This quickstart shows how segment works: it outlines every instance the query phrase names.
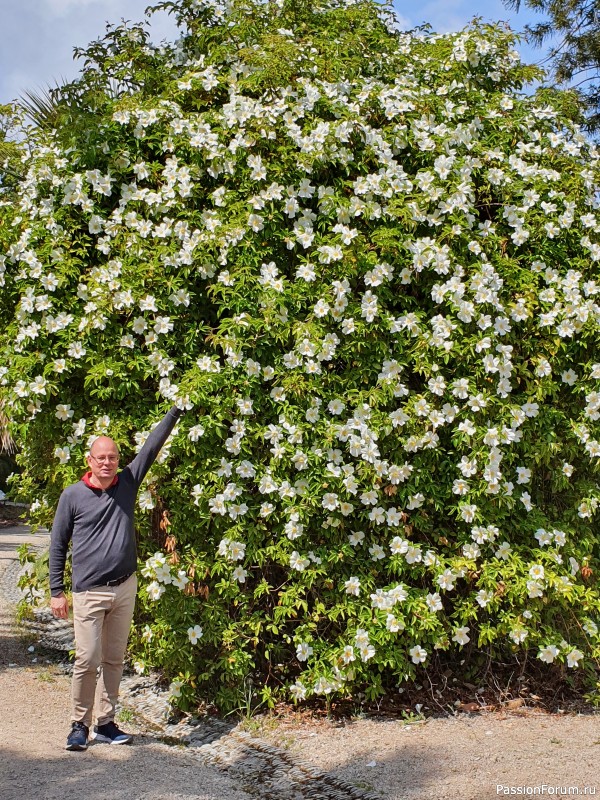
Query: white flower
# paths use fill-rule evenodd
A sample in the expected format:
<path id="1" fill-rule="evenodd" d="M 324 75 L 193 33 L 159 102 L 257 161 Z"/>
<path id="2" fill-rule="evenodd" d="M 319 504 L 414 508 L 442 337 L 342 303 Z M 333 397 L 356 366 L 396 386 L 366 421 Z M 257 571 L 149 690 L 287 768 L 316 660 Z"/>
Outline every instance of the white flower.
<path id="1" fill-rule="evenodd" d="M 172 578 L 172 584 L 182 591 L 184 590 L 186 585 L 189 583 L 189 579 L 186 574 L 184 570 L 179 570 L 176 576 Z"/>
<path id="2" fill-rule="evenodd" d="M 238 565 L 233 571 L 232 574 L 233 579 L 240 583 L 245 583 L 246 578 L 249 573 L 243 567 Z"/>
<path id="3" fill-rule="evenodd" d="M 464 557 L 468 559 L 475 560 L 480 557 L 481 553 L 480 549 L 478 545 L 474 543 L 470 543 L 463 545 L 462 549 Z"/>
<path id="4" fill-rule="evenodd" d="M 552 533 L 540 528 L 535 532 L 534 536 L 538 541 L 541 547 L 549 545 L 552 543 L 553 537 Z"/>
<path id="5" fill-rule="evenodd" d="M 355 660 L 354 648 L 350 645 L 346 645 L 343 649 L 341 655 L 341 659 L 344 664 L 348 664 Z"/>
<path id="6" fill-rule="evenodd" d="M 202 425 L 194 425 L 188 432 L 188 438 L 193 442 L 199 441 L 197 440 L 202 437 L 205 431 Z"/>
<path id="7" fill-rule="evenodd" d="M 361 595 L 360 594 L 360 580 L 356 577 L 351 577 L 344 583 L 346 593 L 357 596 Z"/>
<path id="8" fill-rule="evenodd" d="M 309 657 L 313 654 L 313 648 L 307 642 L 302 642 L 297 645 L 296 652 L 297 659 L 300 661 L 307 661 Z"/>
<path id="9" fill-rule="evenodd" d="M 568 369 L 570 370 L 565 371 L 561 374 L 561 378 L 562 382 L 570 386 L 574 385 L 578 379 L 578 375 L 572 369 Z"/>
<path id="10" fill-rule="evenodd" d="M 345 405 L 342 401 L 338 399 L 333 399 L 328 405 L 328 409 L 331 414 L 335 415 L 339 415 L 345 410 Z"/>
<path id="11" fill-rule="evenodd" d="M 552 663 L 560 652 L 558 647 L 554 645 L 546 645 L 545 647 L 541 648 L 538 654 L 538 658 L 546 663 Z"/>
<path id="12" fill-rule="evenodd" d="M 254 415 L 253 407 L 253 403 L 252 399 L 248 398 L 238 399 L 237 402 L 239 413 L 243 415 Z"/>
<path id="13" fill-rule="evenodd" d="M 369 636 L 366 630 L 358 628 L 355 635 L 355 642 L 358 647 L 366 646 L 369 642 Z"/>
<path id="14" fill-rule="evenodd" d="M 218 550 L 220 555 L 225 555 L 229 561 L 240 561 L 244 559 L 246 546 L 245 543 L 231 540 L 228 537 L 221 540 Z"/>
<path id="15" fill-rule="evenodd" d="M 567 654 L 567 666 L 570 668 L 577 668 L 579 665 L 579 660 L 583 659 L 584 655 L 579 649 L 574 649 Z"/>
<path id="16" fill-rule="evenodd" d="M 422 561 L 422 551 L 418 546 L 408 545 L 406 549 L 405 555 L 405 559 L 408 564 L 418 563 Z"/>
<path id="17" fill-rule="evenodd" d="M 84 357 L 87 351 L 80 342 L 75 342 L 68 347 L 67 353 L 69 356 L 77 360 Z"/>
<path id="18" fill-rule="evenodd" d="M 463 479 L 455 479 L 453 483 L 452 488 L 453 493 L 459 495 L 463 495 L 467 494 L 469 490 L 469 486 L 468 482 Z"/>
<path id="19" fill-rule="evenodd" d="M 527 492 L 522 492 L 520 499 L 524 506 L 527 511 L 531 511 L 533 507 L 530 494 Z"/>
<path id="20" fill-rule="evenodd" d="M 74 413 L 69 404 L 57 404 L 56 409 L 55 415 L 60 421 L 65 421 L 72 417 Z"/>
<path id="21" fill-rule="evenodd" d="M 439 611 L 443 609 L 443 605 L 442 602 L 441 597 L 438 592 L 427 594 L 426 598 L 426 602 L 429 610 L 433 612 Z"/>
<path id="22" fill-rule="evenodd" d="M 391 632 L 397 632 L 401 631 L 405 629 L 405 624 L 402 620 L 398 620 L 395 615 L 390 613 L 386 617 L 386 628 Z"/>
<path id="23" fill-rule="evenodd" d="M 468 635 L 469 627 L 461 627 L 456 629 L 452 640 L 456 642 L 462 646 L 466 644 L 470 641 L 470 637 Z"/>
<path id="24" fill-rule="evenodd" d="M 309 559 L 301 557 L 297 551 L 293 551 L 290 557 L 290 567 L 300 572 L 304 571 L 308 567 L 310 563 Z"/>
<path id="25" fill-rule="evenodd" d="M 179 698 L 181 695 L 181 690 L 184 684 L 184 681 L 180 679 L 174 679 L 169 686 L 169 691 L 171 698 Z"/>
<path id="26" fill-rule="evenodd" d="M 325 510 L 332 511 L 338 508 L 339 502 L 338 495 L 334 493 L 326 493 L 322 499 L 322 506 Z"/>
<path id="27" fill-rule="evenodd" d="M 376 652 L 374 647 L 370 644 L 359 647 L 359 651 L 360 657 L 363 662 L 367 661 L 374 656 Z"/>
<path id="28" fill-rule="evenodd" d="M 203 635 L 203 628 L 197 624 L 187 629 L 187 633 L 190 643 L 194 645 L 197 644 L 200 639 Z"/>
<path id="29" fill-rule="evenodd" d="M 450 569 L 446 569 L 442 574 L 437 577 L 436 581 L 441 589 L 451 591 L 454 589 L 454 585 L 457 576 Z"/>
<path id="30" fill-rule="evenodd" d="M 272 389 L 270 393 L 271 398 L 276 402 L 284 402 L 286 398 L 286 394 L 283 387 L 276 386 Z"/>
<path id="31" fill-rule="evenodd" d="M 484 608 L 491 602 L 494 596 L 492 592 L 481 589 L 477 594 L 475 599 L 480 606 Z"/>
<path id="32" fill-rule="evenodd" d="M 68 462 L 70 459 L 70 449 L 67 445 L 63 447 L 56 447 L 54 451 L 55 457 L 59 459 L 59 463 L 63 464 Z"/>
<path id="33" fill-rule="evenodd" d="M 316 317 L 321 318 L 326 316 L 330 312 L 330 307 L 328 303 L 324 300 L 320 299 L 315 305 L 313 310 Z"/>
<path id="34" fill-rule="evenodd" d="M 507 560 L 509 557 L 512 551 L 511 545 L 507 542 L 502 542 L 499 546 L 495 553 L 495 557 L 500 559 Z"/>
<path id="35" fill-rule="evenodd" d="M 419 645 L 416 645 L 409 650 L 409 654 L 413 663 L 418 664 L 425 662 L 427 655 L 427 651 Z"/>
<path id="36" fill-rule="evenodd" d="M 158 582 L 165 584 L 172 584 L 172 577 L 169 565 L 165 562 L 158 564 L 155 568 L 155 577 Z"/>
<path id="37" fill-rule="evenodd" d="M 376 561 L 385 558 L 385 552 L 382 547 L 378 544 L 374 544 L 369 548 L 369 552 L 372 560 Z"/>
<path id="38" fill-rule="evenodd" d="M 352 547 L 356 547 L 361 544 L 365 537 L 364 532 L 360 531 L 355 531 L 348 535 L 348 540 Z"/>
<path id="39" fill-rule="evenodd" d="M 141 509 L 146 510 L 150 510 L 155 507 L 155 503 L 153 498 L 149 490 L 145 490 L 139 493 L 138 500 L 138 504 Z"/>
<path id="40" fill-rule="evenodd" d="M 45 379 L 41 376 L 37 376 L 34 381 L 29 384 L 29 389 L 32 393 L 46 395 L 46 387 L 47 383 Z"/>
<path id="41" fill-rule="evenodd" d="M 289 690 L 292 697 L 295 702 L 305 699 L 306 695 L 306 687 L 298 680 L 293 684 L 291 685 Z"/>
<path id="42" fill-rule="evenodd" d="M 157 601 L 162 595 L 165 591 L 165 587 L 157 581 L 152 581 L 147 587 L 147 593 L 151 601 Z"/>
<path id="43" fill-rule="evenodd" d="M 509 638 L 516 644 L 520 644 L 526 639 L 528 635 L 528 631 L 521 627 L 514 628 L 509 634 Z"/>
<path id="44" fill-rule="evenodd" d="M 533 564 L 529 570 L 530 577 L 534 580 L 543 580 L 545 576 L 545 571 L 543 565 L 537 564 Z"/>

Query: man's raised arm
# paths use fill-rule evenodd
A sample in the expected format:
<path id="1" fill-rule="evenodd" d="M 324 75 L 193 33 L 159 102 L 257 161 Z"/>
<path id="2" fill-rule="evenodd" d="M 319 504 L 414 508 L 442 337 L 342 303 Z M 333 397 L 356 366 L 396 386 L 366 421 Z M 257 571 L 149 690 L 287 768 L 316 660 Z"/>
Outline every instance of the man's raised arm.
<path id="1" fill-rule="evenodd" d="M 137 486 L 139 486 L 158 455 L 165 442 L 183 413 L 177 406 L 173 406 L 157 426 L 152 430 L 140 451 L 128 467 Z"/>

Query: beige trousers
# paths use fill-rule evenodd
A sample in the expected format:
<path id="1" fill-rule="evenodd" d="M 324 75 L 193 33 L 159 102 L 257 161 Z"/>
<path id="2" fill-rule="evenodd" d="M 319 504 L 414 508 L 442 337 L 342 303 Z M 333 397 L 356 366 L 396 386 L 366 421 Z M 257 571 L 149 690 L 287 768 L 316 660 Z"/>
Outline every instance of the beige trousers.
<path id="1" fill-rule="evenodd" d="M 114 719 L 126 648 L 134 609 L 138 579 L 133 575 L 117 587 L 104 586 L 73 594 L 73 612 L 76 652 L 72 683 L 72 721 L 79 721 L 90 727 L 95 704 L 97 724 L 102 725 Z"/>

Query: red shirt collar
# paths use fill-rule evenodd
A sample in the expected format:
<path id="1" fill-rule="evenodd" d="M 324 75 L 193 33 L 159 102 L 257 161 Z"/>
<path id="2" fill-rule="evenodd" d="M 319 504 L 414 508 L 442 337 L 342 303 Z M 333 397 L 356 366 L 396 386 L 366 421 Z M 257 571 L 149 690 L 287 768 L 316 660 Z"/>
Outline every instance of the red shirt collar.
<path id="1" fill-rule="evenodd" d="M 81 479 L 89 488 L 97 490 L 101 488 L 92 484 L 90 480 L 92 474 L 90 470 L 83 475 Z M 118 476 L 116 474 L 108 488 L 115 486 L 118 482 Z"/>

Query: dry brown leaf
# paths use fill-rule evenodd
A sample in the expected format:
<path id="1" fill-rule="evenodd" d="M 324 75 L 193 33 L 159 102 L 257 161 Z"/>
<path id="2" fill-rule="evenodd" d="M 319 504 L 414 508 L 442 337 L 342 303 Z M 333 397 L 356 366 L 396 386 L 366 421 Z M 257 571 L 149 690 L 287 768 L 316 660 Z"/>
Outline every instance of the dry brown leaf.
<path id="1" fill-rule="evenodd" d="M 504 704 L 504 708 L 508 710 L 515 710 L 521 708 L 525 705 L 525 700 L 522 698 L 515 698 L 508 701 Z"/>
<path id="2" fill-rule="evenodd" d="M 460 703 L 456 710 L 466 713 L 477 713 L 481 711 L 481 707 L 478 703 L 474 702 L 467 703 Z"/>

